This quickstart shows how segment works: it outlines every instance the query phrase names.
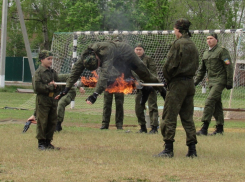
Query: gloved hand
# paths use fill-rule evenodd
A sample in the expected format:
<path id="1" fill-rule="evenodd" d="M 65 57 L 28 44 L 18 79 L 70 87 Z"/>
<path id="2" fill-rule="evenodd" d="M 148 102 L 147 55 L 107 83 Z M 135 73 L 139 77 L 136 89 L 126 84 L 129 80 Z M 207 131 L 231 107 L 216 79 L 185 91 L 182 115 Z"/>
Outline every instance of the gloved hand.
<path id="1" fill-rule="evenodd" d="M 147 87 L 145 86 L 141 89 L 142 95 L 140 103 L 142 106 L 145 106 L 146 101 L 147 102 L 149 95 L 153 90 L 153 87 Z"/>
<path id="2" fill-rule="evenodd" d="M 59 93 L 59 95 L 55 97 L 56 100 L 56 98 L 60 99 L 64 96 L 69 92 L 70 88 L 66 87 L 65 88 L 65 89 Z"/>
<path id="3" fill-rule="evenodd" d="M 226 85 L 226 89 L 229 90 L 233 88 L 233 86 L 231 85 Z"/>
<path id="4" fill-rule="evenodd" d="M 87 98 L 86 101 L 90 101 L 93 105 L 97 99 L 97 98 L 99 94 L 95 92 Z"/>
<path id="5" fill-rule="evenodd" d="M 160 91 L 160 95 L 163 97 L 164 101 L 166 96 L 166 91 L 164 87 L 161 92 Z"/>

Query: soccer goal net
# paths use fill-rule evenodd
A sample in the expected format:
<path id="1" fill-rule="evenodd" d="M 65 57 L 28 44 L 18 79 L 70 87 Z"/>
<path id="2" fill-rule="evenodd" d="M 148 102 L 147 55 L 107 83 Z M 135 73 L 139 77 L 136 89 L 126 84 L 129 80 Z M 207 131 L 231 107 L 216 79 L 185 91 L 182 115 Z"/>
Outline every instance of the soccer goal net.
<path id="1" fill-rule="evenodd" d="M 66 73 L 70 73 L 73 63 L 75 63 L 82 52 L 91 43 L 103 41 L 111 41 L 113 36 L 118 35 L 122 36 L 123 41 L 131 45 L 133 50 L 134 45 L 139 42 L 143 44 L 145 49 L 145 54 L 153 58 L 157 66 L 158 75 L 161 80 L 163 79 L 162 69 L 171 44 L 175 39 L 174 31 L 169 31 L 95 31 L 75 32 L 53 33 L 52 50 L 54 54 L 53 68 L 59 73 L 63 74 Z M 206 38 L 208 34 L 214 32 L 218 34 L 218 44 L 229 50 L 234 68 L 234 88 L 231 90 L 224 90 L 222 96 L 223 105 L 225 113 L 225 117 L 230 118 L 244 118 L 245 114 L 241 108 L 245 108 L 244 98 L 245 88 L 244 89 L 245 81 L 245 65 L 244 54 L 243 52 L 245 44 L 244 40 L 245 36 L 242 29 L 237 29 L 235 30 L 199 30 L 191 31 L 192 35 L 192 39 L 198 48 L 200 57 L 200 64 L 204 51 L 208 49 L 206 42 Z M 93 93 L 94 89 L 85 87 L 86 93 L 82 96 L 77 90 L 77 96 L 75 100 L 75 109 L 81 110 L 85 112 L 98 113 L 102 113 L 103 109 L 103 94 L 99 97 L 94 105 L 87 105 L 84 100 Z M 207 80 L 205 77 L 202 82 L 196 87 L 196 94 L 194 99 L 195 111 L 195 115 L 198 119 L 201 117 L 206 98 L 210 89 L 207 88 Z M 125 95 L 124 107 L 125 115 L 134 115 L 135 101 L 134 99 L 135 95 L 135 90 L 133 93 Z M 164 103 L 163 99 L 158 94 L 158 99 L 159 115 L 161 115 Z M 90 76 L 92 72 L 85 70 L 83 74 L 85 76 Z M 115 108 L 114 103 L 112 108 Z"/>

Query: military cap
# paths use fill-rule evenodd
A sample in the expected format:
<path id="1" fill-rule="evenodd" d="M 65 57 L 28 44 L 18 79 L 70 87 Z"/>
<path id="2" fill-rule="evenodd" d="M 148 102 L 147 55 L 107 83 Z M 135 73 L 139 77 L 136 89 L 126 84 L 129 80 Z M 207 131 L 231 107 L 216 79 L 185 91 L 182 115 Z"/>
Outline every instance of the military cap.
<path id="1" fill-rule="evenodd" d="M 136 43 L 135 45 L 135 49 L 136 47 L 140 47 L 144 49 L 144 47 L 142 43 Z"/>
<path id="2" fill-rule="evenodd" d="M 216 33 L 211 33 L 207 36 L 211 36 L 218 40 L 218 37 Z"/>
<path id="3" fill-rule="evenodd" d="M 96 54 L 90 54 L 88 55 L 84 58 L 83 63 L 86 69 L 90 70 L 93 71 L 91 70 L 96 70 L 98 67 L 98 61 L 95 55 Z"/>
<path id="4" fill-rule="evenodd" d="M 42 50 L 39 54 L 39 60 L 42 60 L 48 57 L 53 56 L 53 53 L 50 51 L 46 50 Z"/>
<path id="5" fill-rule="evenodd" d="M 112 37 L 112 41 L 117 42 L 122 42 L 123 40 L 123 39 L 122 35 L 113 35 Z"/>

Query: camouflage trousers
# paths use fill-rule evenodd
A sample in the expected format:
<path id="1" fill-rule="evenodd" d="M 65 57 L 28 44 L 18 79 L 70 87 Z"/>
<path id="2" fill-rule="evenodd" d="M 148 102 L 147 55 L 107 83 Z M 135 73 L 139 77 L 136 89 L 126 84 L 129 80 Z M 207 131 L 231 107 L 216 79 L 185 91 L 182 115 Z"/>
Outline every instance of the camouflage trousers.
<path id="1" fill-rule="evenodd" d="M 158 111 L 157 98 L 157 94 L 155 90 L 153 90 L 152 94 L 151 92 L 148 98 L 148 104 L 150 120 L 150 125 L 153 126 L 159 126 L 158 119 Z M 142 94 L 141 90 L 137 90 L 137 93 L 135 99 L 135 112 L 138 119 L 139 126 L 140 125 L 144 125 L 146 124 L 145 115 L 145 106 L 142 106 L 140 103 L 140 99 L 141 101 Z"/>
<path id="2" fill-rule="evenodd" d="M 222 103 L 221 98 L 222 92 L 226 86 L 217 84 L 217 85 L 212 86 L 210 87 L 210 91 L 207 98 L 205 102 L 205 105 L 203 115 L 201 120 L 202 122 L 206 122 L 210 123 L 213 115 L 216 121 L 216 125 L 224 125 L 224 117 Z"/>
<path id="3" fill-rule="evenodd" d="M 115 96 L 116 112 L 115 118 L 116 126 L 117 127 L 121 127 L 123 126 L 124 112 L 123 103 L 124 105 L 124 94 L 122 93 L 110 93 L 106 91 L 104 91 L 104 99 L 103 114 L 103 118 L 102 125 L 105 126 L 109 126 L 111 114 L 112 108 L 113 95 Z"/>
<path id="4" fill-rule="evenodd" d="M 59 99 L 57 112 L 58 118 L 58 122 L 61 122 L 62 123 L 64 119 L 65 113 L 65 107 L 69 105 L 71 102 L 72 101 L 75 99 L 76 94 L 75 92 L 73 93 L 69 93 L 68 91 L 67 95 L 63 96 L 60 100 Z"/>
<path id="5" fill-rule="evenodd" d="M 59 102 L 52 97 L 50 97 L 43 95 L 37 95 L 36 100 L 36 112 L 37 122 L 37 126 L 36 130 L 37 134 L 36 138 L 39 139 L 45 139 L 52 140 L 56 125 L 57 121 L 57 103 Z"/>
<path id="6" fill-rule="evenodd" d="M 186 133 L 187 138 L 186 139 L 186 144 L 188 145 L 193 143 L 197 144 L 195 125 L 193 119 L 194 106 L 193 102 L 193 98 L 195 94 L 195 88 L 193 79 L 187 79 L 185 80 L 176 80 L 172 81 L 169 83 L 165 101 L 161 125 L 160 123 L 161 131 L 162 135 L 165 142 L 174 142 L 175 133 L 176 131 L 177 119 L 178 113 L 180 116 L 181 121 Z"/>

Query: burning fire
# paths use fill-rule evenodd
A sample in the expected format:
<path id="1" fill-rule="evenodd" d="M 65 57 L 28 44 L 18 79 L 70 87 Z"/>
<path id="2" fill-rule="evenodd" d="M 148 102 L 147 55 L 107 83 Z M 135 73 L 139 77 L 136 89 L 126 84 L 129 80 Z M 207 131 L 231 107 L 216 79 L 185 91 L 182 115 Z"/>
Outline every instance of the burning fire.
<path id="1" fill-rule="evenodd" d="M 97 71 L 93 71 L 91 72 L 94 76 L 93 77 L 89 77 L 87 80 L 87 78 L 83 76 L 81 77 L 81 81 L 83 84 L 83 85 L 88 87 L 91 88 L 95 87 L 98 81 L 98 77 L 99 77 L 97 73 L 95 72 Z"/>
<path id="2" fill-rule="evenodd" d="M 108 86 L 105 91 L 108 91 L 110 93 L 122 93 L 127 94 L 132 93 L 135 88 L 136 90 L 136 87 L 133 79 L 130 79 L 124 80 L 124 74 L 122 74 L 122 76 L 117 78 L 114 83 Z M 88 87 L 91 88 L 95 87 L 98 81 L 98 77 L 99 77 L 95 70 L 94 72 L 90 72 L 95 76 L 87 78 L 85 76 L 81 77 L 81 81 L 83 84 L 83 85 Z"/>
<path id="3" fill-rule="evenodd" d="M 110 93 L 121 93 L 128 94 L 133 92 L 133 91 L 136 87 L 133 79 L 128 80 L 124 80 L 124 74 L 122 74 L 122 76 L 117 78 L 114 83 L 108 86 L 105 91 L 108 91 Z"/>

